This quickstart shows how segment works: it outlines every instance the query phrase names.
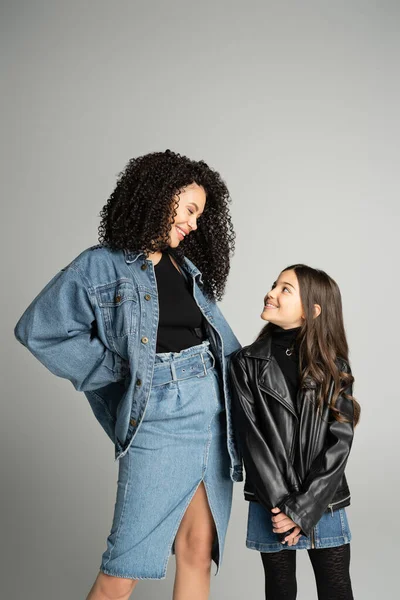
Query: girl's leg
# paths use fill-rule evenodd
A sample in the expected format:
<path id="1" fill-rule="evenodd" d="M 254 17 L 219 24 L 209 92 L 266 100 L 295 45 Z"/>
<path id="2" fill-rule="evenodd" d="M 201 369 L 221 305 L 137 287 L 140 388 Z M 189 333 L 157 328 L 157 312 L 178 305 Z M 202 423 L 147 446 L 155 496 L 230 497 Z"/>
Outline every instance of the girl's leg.
<path id="1" fill-rule="evenodd" d="M 314 549 L 308 551 L 315 575 L 319 600 L 353 600 L 353 596 L 349 570 L 350 560 L 350 544 L 346 544 L 338 547 L 319 549 Z"/>
<path id="2" fill-rule="evenodd" d="M 132 591 L 137 584 L 137 580 L 133 580 L 115 577 L 100 572 L 86 600 L 128 600 Z"/>
<path id="3" fill-rule="evenodd" d="M 176 572 L 173 596 L 173 600 L 206 600 L 209 596 L 212 555 L 212 548 L 216 533 L 213 517 L 210 509 L 204 484 L 201 483 L 183 517 L 175 540 Z"/>
<path id="4" fill-rule="evenodd" d="M 295 600 L 297 595 L 296 568 L 296 550 L 282 550 L 282 551 L 271 553 L 261 553 L 261 557 L 263 564 L 265 575 L 265 596 L 266 600 Z"/>

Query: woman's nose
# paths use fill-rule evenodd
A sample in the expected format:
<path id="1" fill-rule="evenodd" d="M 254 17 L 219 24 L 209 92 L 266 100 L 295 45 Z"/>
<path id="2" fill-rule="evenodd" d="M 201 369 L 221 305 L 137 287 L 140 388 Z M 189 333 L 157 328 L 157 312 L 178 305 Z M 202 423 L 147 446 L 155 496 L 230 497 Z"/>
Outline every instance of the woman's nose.
<path id="1" fill-rule="evenodd" d="M 193 231 L 197 229 L 197 219 L 194 217 L 192 217 L 188 222 L 188 223 L 190 227 Z"/>

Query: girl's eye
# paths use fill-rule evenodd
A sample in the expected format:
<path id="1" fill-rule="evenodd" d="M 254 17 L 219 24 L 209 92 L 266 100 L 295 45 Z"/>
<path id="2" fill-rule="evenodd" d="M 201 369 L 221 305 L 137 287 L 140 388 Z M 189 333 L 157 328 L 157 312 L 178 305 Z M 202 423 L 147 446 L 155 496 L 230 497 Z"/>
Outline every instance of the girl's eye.
<path id="1" fill-rule="evenodd" d="M 284 292 L 285 290 L 289 292 L 290 294 L 290 290 L 285 286 L 283 289 Z"/>

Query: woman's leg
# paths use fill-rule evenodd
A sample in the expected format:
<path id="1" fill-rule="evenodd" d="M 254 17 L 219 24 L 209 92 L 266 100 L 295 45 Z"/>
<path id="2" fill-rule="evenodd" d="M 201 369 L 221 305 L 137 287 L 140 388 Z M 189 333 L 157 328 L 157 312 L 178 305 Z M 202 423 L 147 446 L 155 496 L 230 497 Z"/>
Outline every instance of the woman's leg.
<path id="1" fill-rule="evenodd" d="M 86 600 L 128 600 L 133 590 L 137 583 L 137 580 L 126 579 L 110 576 L 101 572 L 100 572 L 97 577 L 95 582 Z"/>
<path id="2" fill-rule="evenodd" d="M 265 575 L 265 596 L 266 600 L 295 600 L 297 595 L 296 568 L 296 550 L 283 550 L 278 552 L 265 553 L 261 553 L 261 557 L 263 564 Z"/>
<path id="3" fill-rule="evenodd" d="M 350 544 L 346 544 L 338 547 L 319 549 L 314 549 L 308 551 L 315 575 L 319 600 L 353 600 L 353 596 L 349 570 L 350 560 Z"/>
<path id="4" fill-rule="evenodd" d="M 216 533 L 213 517 L 210 509 L 204 484 L 201 483 L 183 517 L 175 541 L 176 571 L 173 600 L 206 600 L 209 596 L 210 579 L 212 556 L 212 548 Z"/>

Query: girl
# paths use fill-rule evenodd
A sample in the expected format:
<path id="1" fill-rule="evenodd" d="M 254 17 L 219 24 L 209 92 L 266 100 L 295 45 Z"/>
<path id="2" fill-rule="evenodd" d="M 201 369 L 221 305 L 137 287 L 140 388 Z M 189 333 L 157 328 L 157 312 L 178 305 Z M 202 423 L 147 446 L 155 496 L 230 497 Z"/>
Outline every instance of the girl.
<path id="1" fill-rule="evenodd" d="M 241 480 L 241 463 L 232 434 L 226 358 L 240 346 L 216 304 L 224 292 L 235 237 L 228 210 L 229 192 L 218 174 L 201 161 L 197 162 L 167 150 L 130 160 L 101 214 L 100 245 L 84 251 L 48 283 L 22 316 L 15 330 L 16 336 L 52 373 L 70 380 L 78 391 L 84 391 L 98 420 L 113 441 L 119 465 L 118 487 L 113 523 L 97 578 L 87 598 L 91 600 L 128 599 L 138 579 L 164 579 L 171 550 L 175 550 L 177 566 L 173 599 L 205 600 L 208 596 L 211 559 L 220 565 L 231 506 L 232 481 Z"/>
<path id="2" fill-rule="evenodd" d="M 253 344 L 236 353 L 232 360 L 231 370 L 234 392 L 233 417 L 239 434 L 246 472 L 245 497 L 250 502 L 248 520 L 247 547 L 260 551 L 265 573 L 265 591 L 267 600 L 296 599 L 295 549 L 307 549 L 314 570 L 319 600 L 349 600 L 353 598 L 349 573 L 350 551 L 350 533 L 345 509 L 350 503 L 350 494 L 344 473 L 353 438 L 353 429 L 359 418 L 361 408 L 351 394 L 353 380 L 348 361 L 348 349 L 343 322 L 341 298 L 338 286 L 325 272 L 299 264 L 285 268 L 265 298 L 262 319 L 269 321 Z"/>

